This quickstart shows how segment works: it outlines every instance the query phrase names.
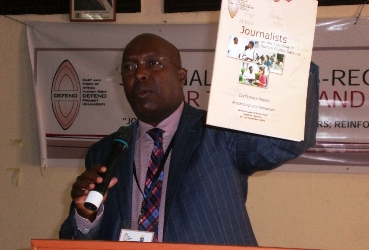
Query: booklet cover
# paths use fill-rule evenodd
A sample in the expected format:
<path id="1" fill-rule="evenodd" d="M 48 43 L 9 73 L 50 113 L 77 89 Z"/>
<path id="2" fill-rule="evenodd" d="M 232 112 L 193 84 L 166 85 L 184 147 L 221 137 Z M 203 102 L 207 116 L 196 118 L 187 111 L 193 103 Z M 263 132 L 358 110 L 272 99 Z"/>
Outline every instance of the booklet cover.
<path id="1" fill-rule="evenodd" d="M 208 111 L 207 124 L 232 129 L 297 141 L 304 140 L 304 129 L 307 87 L 314 35 L 318 1 L 314 0 L 223 0 L 221 6 L 220 17 Z"/>

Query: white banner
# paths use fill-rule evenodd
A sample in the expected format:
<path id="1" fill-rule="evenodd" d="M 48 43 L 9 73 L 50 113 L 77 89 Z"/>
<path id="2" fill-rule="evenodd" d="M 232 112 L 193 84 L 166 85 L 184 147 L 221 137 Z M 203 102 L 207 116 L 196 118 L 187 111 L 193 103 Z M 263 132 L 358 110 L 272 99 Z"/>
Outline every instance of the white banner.
<path id="1" fill-rule="evenodd" d="M 88 147 L 98 139 L 117 130 L 120 126 L 130 124 L 136 119 L 125 98 L 120 75 L 116 69 L 119 65 L 124 47 L 134 36 L 146 32 L 157 34 L 172 42 L 180 50 L 184 67 L 188 70 L 185 92 L 186 102 L 201 109 L 207 109 L 210 89 L 217 30 L 217 24 L 201 25 L 130 25 L 78 23 L 31 23 L 33 27 L 28 27 L 29 48 L 34 77 L 34 82 L 41 160 L 42 166 L 81 166 Z M 365 165 L 368 160 L 368 135 L 369 122 L 368 115 L 369 61 L 367 40 L 369 21 L 361 20 L 354 26 L 354 19 L 344 20 L 318 20 L 316 30 L 312 60 L 320 66 L 321 90 L 320 128 L 317 137 L 318 145 L 291 163 Z"/>
<path id="2" fill-rule="evenodd" d="M 302 156 L 291 162 L 296 163 L 302 162 L 312 164 L 319 164 L 349 166 L 368 166 L 369 158 L 369 48 L 369 20 L 362 18 L 355 24 L 356 18 L 320 20 L 317 21 L 312 60 L 320 66 L 320 110 L 319 127 L 317 137 L 317 145 Z"/>
<path id="3" fill-rule="evenodd" d="M 92 143 L 106 135 L 116 131 L 120 126 L 130 124 L 136 119 L 128 104 L 123 91 L 121 77 L 117 69 L 120 64 L 124 46 L 136 35 L 146 32 L 155 33 L 170 41 L 180 49 L 183 64 L 188 71 L 185 92 L 186 102 L 201 109 L 207 109 L 211 80 L 217 25 L 140 25 L 80 24 L 32 23 L 33 28 L 28 29 L 29 48 L 34 75 L 34 79 L 41 158 L 42 167 L 55 165 L 68 166 L 83 165 L 83 159 L 88 148 Z"/>

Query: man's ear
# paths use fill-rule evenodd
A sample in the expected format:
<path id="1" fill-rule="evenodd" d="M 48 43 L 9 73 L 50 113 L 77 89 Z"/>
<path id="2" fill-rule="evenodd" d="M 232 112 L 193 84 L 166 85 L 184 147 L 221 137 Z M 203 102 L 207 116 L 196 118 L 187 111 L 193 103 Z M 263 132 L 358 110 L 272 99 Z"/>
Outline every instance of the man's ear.
<path id="1" fill-rule="evenodd" d="M 185 83 L 187 76 L 187 70 L 185 68 L 181 68 L 180 70 L 179 68 L 179 77 L 181 85 L 181 87 L 183 87 Z"/>

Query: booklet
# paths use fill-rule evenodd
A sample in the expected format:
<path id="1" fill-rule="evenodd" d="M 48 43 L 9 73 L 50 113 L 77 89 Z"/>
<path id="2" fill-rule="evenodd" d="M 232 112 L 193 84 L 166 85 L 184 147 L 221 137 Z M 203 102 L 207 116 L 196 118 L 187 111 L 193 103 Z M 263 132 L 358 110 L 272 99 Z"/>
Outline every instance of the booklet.
<path id="1" fill-rule="evenodd" d="M 304 140 L 304 131 L 307 87 L 314 36 L 318 1 L 314 0 L 223 0 L 221 5 L 220 18 L 208 110 L 207 124 L 220 127 L 297 141 Z"/>

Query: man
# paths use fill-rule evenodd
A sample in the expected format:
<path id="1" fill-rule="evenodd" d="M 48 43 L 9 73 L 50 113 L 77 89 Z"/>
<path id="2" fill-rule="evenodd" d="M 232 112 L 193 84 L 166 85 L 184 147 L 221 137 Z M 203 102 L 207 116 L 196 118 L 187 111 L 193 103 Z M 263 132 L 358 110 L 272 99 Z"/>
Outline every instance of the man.
<path id="1" fill-rule="evenodd" d="M 136 230 L 141 226 L 140 211 L 145 200 L 140 192 L 145 189 L 145 179 L 151 150 L 154 144 L 147 132 L 154 127 L 164 130 L 163 138 L 164 152 L 166 152 L 173 137 L 172 149 L 164 165 L 158 223 L 153 227 L 158 241 L 191 243 L 239 245 L 257 245 L 246 209 L 247 183 L 248 176 L 257 171 L 272 169 L 297 156 L 315 143 L 315 134 L 317 129 L 318 109 L 318 93 L 317 89 L 318 67 L 312 64 L 309 82 L 309 91 L 307 103 L 305 141 L 295 142 L 222 129 L 205 125 L 206 112 L 193 108 L 184 101 L 183 87 L 186 79 L 186 70 L 182 68 L 180 55 L 176 47 L 159 36 L 151 34 L 141 34 L 128 43 L 124 51 L 122 62 L 122 76 L 125 95 L 138 120 L 130 126 L 134 132 L 133 142 L 129 149 L 124 152 L 115 176 L 110 183 L 110 188 L 101 209 L 97 212 L 90 211 L 83 206 L 86 196 L 96 183 L 100 183 L 103 179 L 97 174 L 105 171 L 105 167 L 100 165 L 106 156 L 113 136 L 108 136 L 95 144 L 90 148 L 86 158 L 86 171 L 79 176 L 73 185 L 71 195 L 73 200 L 69 216 L 63 224 L 60 231 L 60 238 L 115 240 L 119 238 L 121 228 Z"/>
<path id="2" fill-rule="evenodd" d="M 230 43 L 228 49 L 227 56 L 229 57 L 236 58 L 240 58 L 241 52 L 242 52 L 239 46 L 238 42 L 238 38 L 236 37 L 233 38 L 233 43 Z"/>
<path id="3" fill-rule="evenodd" d="M 272 69 L 274 73 L 277 73 L 282 74 L 283 72 L 283 62 L 279 59 L 278 58 L 276 62 L 273 66 L 273 69 Z"/>
<path id="4" fill-rule="evenodd" d="M 254 59 L 254 43 L 253 41 L 249 41 L 248 45 L 244 47 L 246 48 L 245 49 L 243 53 L 242 54 L 242 59 L 246 61 L 252 62 Z"/>
<path id="5" fill-rule="evenodd" d="M 244 75 L 245 79 L 245 83 L 248 84 L 253 84 L 255 81 L 255 73 L 253 71 L 253 67 L 251 66 L 249 66 L 248 71 L 246 71 Z"/>

